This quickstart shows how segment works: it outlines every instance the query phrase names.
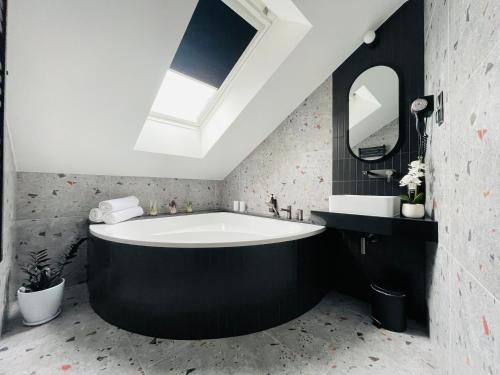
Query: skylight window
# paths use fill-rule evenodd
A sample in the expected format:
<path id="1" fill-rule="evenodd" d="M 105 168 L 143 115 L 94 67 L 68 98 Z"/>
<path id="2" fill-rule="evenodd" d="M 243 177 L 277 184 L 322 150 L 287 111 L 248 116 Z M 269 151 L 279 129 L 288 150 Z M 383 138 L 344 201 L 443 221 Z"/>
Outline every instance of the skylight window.
<path id="1" fill-rule="evenodd" d="M 207 105 L 217 92 L 216 88 L 205 83 L 170 69 L 169 69 L 166 74 L 152 107 L 151 111 L 153 116 L 161 117 L 166 116 L 172 118 L 183 120 L 193 123 L 197 122 Z"/>
<path id="2" fill-rule="evenodd" d="M 228 5 L 236 6 L 240 0 L 199 0 L 196 8 L 185 32 L 172 63 L 165 76 L 151 109 L 150 119 L 177 125 L 200 126 L 225 89 L 235 66 L 242 57 L 257 33 L 257 28 L 239 14 Z"/>

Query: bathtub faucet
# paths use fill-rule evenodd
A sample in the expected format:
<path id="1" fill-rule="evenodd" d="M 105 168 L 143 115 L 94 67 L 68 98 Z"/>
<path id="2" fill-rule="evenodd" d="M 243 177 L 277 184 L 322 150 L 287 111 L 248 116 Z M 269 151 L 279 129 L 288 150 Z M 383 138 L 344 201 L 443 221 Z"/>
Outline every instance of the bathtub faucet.
<path id="1" fill-rule="evenodd" d="M 283 211 L 287 213 L 287 219 L 291 220 L 292 218 L 292 209 L 291 205 L 288 205 L 286 209 L 282 208 L 281 211 Z"/>
<path id="2" fill-rule="evenodd" d="M 269 200 L 265 202 L 266 204 L 269 208 L 269 212 L 271 212 L 273 213 L 273 217 L 279 217 L 279 212 L 277 208 L 277 200 L 272 193 Z"/>

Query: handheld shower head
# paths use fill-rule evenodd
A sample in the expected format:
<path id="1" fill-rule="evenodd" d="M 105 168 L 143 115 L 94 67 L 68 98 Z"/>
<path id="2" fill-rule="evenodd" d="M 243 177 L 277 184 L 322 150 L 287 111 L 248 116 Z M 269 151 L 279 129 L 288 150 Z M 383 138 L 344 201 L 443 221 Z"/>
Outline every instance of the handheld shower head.
<path id="1" fill-rule="evenodd" d="M 418 134 L 419 138 L 419 149 L 418 151 L 420 156 L 424 157 L 426 152 L 426 145 L 428 136 L 426 132 L 426 118 L 432 116 L 434 109 L 434 96 L 426 96 L 424 97 L 418 98 L 413 101 L 410 108 L 412 113 L 415 117 L 416 123 L 416 130 Z"/>
<path id="2" fill-rule="evenodd" d="M 425 110 L 428 106 L 429 102 L 424 98 L 416 98 L 411 105 L 411 112 L 416 115 L 417 114 Z"/>

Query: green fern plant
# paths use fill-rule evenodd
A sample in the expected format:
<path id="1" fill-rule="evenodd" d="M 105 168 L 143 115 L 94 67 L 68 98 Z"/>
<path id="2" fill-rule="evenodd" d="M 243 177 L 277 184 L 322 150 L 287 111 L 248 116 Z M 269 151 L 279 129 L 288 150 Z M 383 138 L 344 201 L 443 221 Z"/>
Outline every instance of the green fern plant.
<path id="1" fill-rule="evenodd" d="M 79 247 L 87 240 L 87 238 L 83 238 L 71 244 L 67 250 L 58 260 L 51 264 L 51 260 L 46 249 L 29 252 L 29 261 L 22 267 L 22 271 L 26 274 L 26 278 L 23 284 L 23 292 L 34 292 L 44 290 L 54 286 L 61 282 L 63 273 L 65 266 L 71 263 L 73 258 L 77 256 Z"/>
<path id="2" fill-rule="evenodd" d="M 37 291 L 46 289 L 51 286 L 51 271 L 49 263 L 50 259 L 47 253 L 47 248 L 39 251 L 33 251 L 29 253 L 29 260 L 27 264 L 22 267 L 22 271 L 27 275 L 26 279 L 23 283 L 24 291 Z"/>

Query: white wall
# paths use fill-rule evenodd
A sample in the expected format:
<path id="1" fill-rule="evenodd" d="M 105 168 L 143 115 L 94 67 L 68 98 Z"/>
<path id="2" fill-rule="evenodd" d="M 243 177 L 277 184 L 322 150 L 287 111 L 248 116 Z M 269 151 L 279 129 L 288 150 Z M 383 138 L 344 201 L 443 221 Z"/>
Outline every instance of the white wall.
<path id="1" fill-rule="evenodd" d="M 133 149 L 155 96 L 195 6 L 195 0 L 160 0 L 138 1 L 133 0 L 83 1 L 53 0 L 16 0 L 9 3 L 9 25 L 7 97 L 10 105 L 9 117 L 19 170 L 30 172 L 58 172 L 87 174 L 216 179 L 223 179 L 299 105 L 359 45 L 366 30 L 378 27 L 404 0 L 356 0 L 342 1 L 320 0 L 294 0 L 294 4 L 314 27 L 262 88 L 205 157 L 201 159 L 141 152 Z"/>

